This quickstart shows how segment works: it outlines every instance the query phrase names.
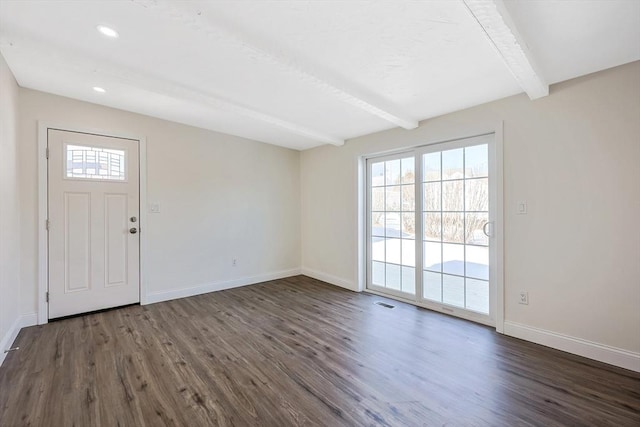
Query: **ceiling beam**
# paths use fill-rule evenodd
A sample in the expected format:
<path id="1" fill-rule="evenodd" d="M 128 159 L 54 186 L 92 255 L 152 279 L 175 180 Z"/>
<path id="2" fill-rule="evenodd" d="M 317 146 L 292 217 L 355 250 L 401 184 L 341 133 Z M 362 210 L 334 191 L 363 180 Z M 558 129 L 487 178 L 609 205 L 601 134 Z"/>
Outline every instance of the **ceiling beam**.
<path id="1" fill-rule="evenodd" d="M 285 53 L 277 46 L 272 46 L 257 37 L 250 37 L 245 30 L 241 30 L 217 16 L 213 16 L 193 7 L 190 2 L 174 2 L 151 0 L 131 0 L 147 8 L 153 8 L 164 11 L 165 15 L 182 22 L 191 29 L 201 32 L 209 37 L 217 37 L 221 35 L 234 42 L 251 56 L 270 62 L 296 76 L 301 80 L 312 84 L 342 101 L 370 114 L 376 116 L 405 129 L 414 129 L 418 127 L 419 121 L 412 117 L 395 105 L 376 94 L 369 91 L 321 66 L 307 62 L 293 54 Z"/>
<path id="2" fill-rule="evenodd" d="M 524 40 L 517 30 L 516 26 L 511 18 L 503 0 L 463 0 L 466 7 L 482 29 L 487 38 L 522 88 L 532 100 L 549 95 L 549 86 L 535 65 L 535 61 Z"/>
<path id="3" fill-rule="evenodd" d="M 114 81 L 122 85 L 134 87 L 153 93 L 212 107 L 216 109 L 237 114 L 313 140 L 338 146 L 344 145 L 344 140 L 307 127 L 280 118 L 224 98 L 220 96 L 204 92 L 186 85 L 136 71 L 130 68 L 115 65 L 101 58 L 91 58 L 86 55 L 80 56 L 68 53 L 67 51 L 49 46 L 45 49 L 38 44 L 24 38 L 12 37 L 11 42 L 4 40 L 0 40 L 1 50 L 5 51 L 13 50 L 19 53 L 27 52 L 41 59 L 43 63 L 55 63 L 57 68 L 63 68 L 72 75 L 93 75 L 96 81 L 102 81 L 107 82 Z"/>

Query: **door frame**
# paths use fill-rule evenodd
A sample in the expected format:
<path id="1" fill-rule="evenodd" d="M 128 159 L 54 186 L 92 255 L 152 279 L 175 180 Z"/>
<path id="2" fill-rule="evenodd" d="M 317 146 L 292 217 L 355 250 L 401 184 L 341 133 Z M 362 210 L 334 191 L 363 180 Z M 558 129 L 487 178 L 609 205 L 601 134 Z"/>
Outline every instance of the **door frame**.
<path id="1" fill-rule="evenodd" d="M 494 147 L 493 154 L 489 156 L 490 169 L 495 170 L 495 179 L 490 182 L 490 192 L 498 196 L 490 200 L 491 208 L 495 213 L 495 248 L 494 255 L 490 259 L 490 264 L 495 266 L 490 273 L 495 275 L 496 286 L 494 299 L 495 309 L 494 321 L 490 324 L 499 333 L 504 333 L 504 199 L 503 166 L 504 122 L 500 121 L 492 126 L 477 126 L 471 125 L 468 131 L 434 138 L 428 138 L 417 140 L 411 145 L 404 145 L 379 152 L 369 153 L 358 157 L 358 182 L 358 243 L 357 290 L 398 300 L 417 306 L 433 310 L 433 307 L 429 307 L 415 300 L 367 289 L 367 269 L 368 255 L 367 242 L 368 238 L 367 215 L 368 211 L 367 202 L 368 182 L 367 159 L 400 153 L 406 150 L 413 150 L 422 147 L 465 139 L 494 133 Z M 487 324 L 474 316 L 462 316 L 458 317 L 482 323 Z M 443 309 L 441 313 L 452 314 Z"/>
<path id="2" fill-rule="evenodd" d="M 102 136 L 134 140 L 138 141 L 139 151 L 139 197 L 140 201 L 139 224 L 140 232 L 139 237 L 140 241 L 139 276 L 140 305 L 148 304 L 146 280 L 146 255 L 147 241 L 146 237 L 147 211 L 147 149 L 146 138 L 122 132 L 107 131 L 100 129 L 81 127 L 68 124 L 63 124 L 38 121 L 38 148 L 37 152 L 38 158 L 38 223 L 37 227 L 38 233 L 38 261 L 37 321 L 39 325 L 48 323 L 48 304 L 46 297 L 49 288 L 48 277 L 49 258 L 48 249 L 48 232 L 46 228 L 46 223 L 48 216 L 48 170 L 46 154 L 48 143 L 48 130 L 52 129 L 71 132 L 92 134 Z"/>

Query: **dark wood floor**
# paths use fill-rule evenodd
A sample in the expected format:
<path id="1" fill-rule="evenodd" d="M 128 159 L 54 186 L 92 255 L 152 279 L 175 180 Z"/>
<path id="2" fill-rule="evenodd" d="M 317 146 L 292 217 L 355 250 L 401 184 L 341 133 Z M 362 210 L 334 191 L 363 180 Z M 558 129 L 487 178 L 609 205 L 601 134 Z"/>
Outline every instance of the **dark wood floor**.
<path id="1" fill-rule="evenodd" d="M 369 425 L 392 426 L 559 426 L 640 426 L 640 375 L 501 335 L 486 327 L 375 296 L 348 292 L 302 276 L 147 306 L 135 306 L 53 322 L 47 325 L 23 329 L 15 343 L 21 349 L 8 355 L 0 371 L 0 426 L 284 426 L 295 425 L 350 426 Z M 381 300 L 394 304 L 395 310 L 372 304 Z"/>

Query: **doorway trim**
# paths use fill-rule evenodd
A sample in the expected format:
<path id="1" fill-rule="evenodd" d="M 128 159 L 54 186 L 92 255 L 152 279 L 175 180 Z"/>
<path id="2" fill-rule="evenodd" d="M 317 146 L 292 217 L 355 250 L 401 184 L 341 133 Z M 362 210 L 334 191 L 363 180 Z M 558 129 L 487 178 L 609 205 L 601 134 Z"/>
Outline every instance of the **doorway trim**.
<path id="1" fill-rule="evenodd" d="M 48 290 L 48 233 L 46 227 L 46 222 L 48 214 L 48 177 L 46 151 L 48 143 L 48 130 L 53 129 L 65 131 L 98 135 L 102 136 L 137 140 L 139 144 L 139 170 L 140 178 L 139 183 L 140 211 L 139 215 L 140 219 L 140 305 L 148 304 L 146 278 L 146 255 L 147 241 L 146 237 L 147 211 L 147 151 L 146 138 L 122 132 L 113 132 L 100 129 L 80 127 L 68 124 L 52 123 L 44 121 L 37 121 L 38 145 L 37 153 L 38 157 L 37 167 L 38 173 L 38 223 L 37 227 L 38 233 L 38 259 L 37 324 L 42 325 L 48 323 L 48 304 L 46 300 L 46 294 Z"/>
<path id="2" fill-rule="evenodd" d="M 366 288 L 367 255 L 366 250 L 366 225 L 365 221 L 367 184 L 366 177 L 366 162 L 368 158 L 414 149 L 418 147 L 437 144 L 489 134 L 494 134 L 494 155 L 490 157 L 489 162 L 495 166 L 495 179 L 492 186 L 497 197 L 490 202 L 495 213 L 496 228 L 495 233 L 496 248 L 495 253 L 495 259 L 491 258 L 490 263 L 496 265 L 495 326 L 496 332 L 503 334 L 504 330 L 504 181 L 503 147 L 504 143 L 504 120 L 489 124 L 471 124 L 462 132 L 444 133 L 434 137 L 420 138 L 416 136 L 410 144 L 357 156 L 357 169 L 358 173 L 357 192 L 358 206 L 356 210 L 358 215 L 357 222 L 358 237 L 356 250 L 358 263 L 356 268 L 357 286 L 357 292 L 365 292 L 392 298 L 420 307 L 427 308 L 415 301 L 380 293 Z"/>

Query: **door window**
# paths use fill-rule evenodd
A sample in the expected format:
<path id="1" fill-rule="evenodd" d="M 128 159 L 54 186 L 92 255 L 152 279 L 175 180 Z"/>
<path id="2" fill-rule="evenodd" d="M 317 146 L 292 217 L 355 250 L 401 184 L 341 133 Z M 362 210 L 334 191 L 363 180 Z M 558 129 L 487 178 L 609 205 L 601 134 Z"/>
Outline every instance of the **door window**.
<path id="1" fill-rule="evenodd" d="M 371 162 L 370 179 L 371 185 L 369 190 L 371 203 L 370 222 L 371 280 L 373 284 L 388 289 L 413 295 L 415 294 L 415 277 L 416 273 L 415 254 L 416 219 L 415 210 L 415 157 L 411 156 Z"/>
<path id="2" fill-rule="evenodd" d="M 126 152 L 122 150 L 80 145 L 65 144 L 65 178 L 126 181 Z"/>
<path id="3" fill-rule="evenodd" d="M 489 255 L 488 238 L 484 231 L 489 217 L 488 169 L 488 144 L 471 146 L 422 154 L 423 176 L 423 204 L 422 215 L 424 223 L 423 248 L 423 297 L 429 300 L 483 313 L 489 315 Z"/>

